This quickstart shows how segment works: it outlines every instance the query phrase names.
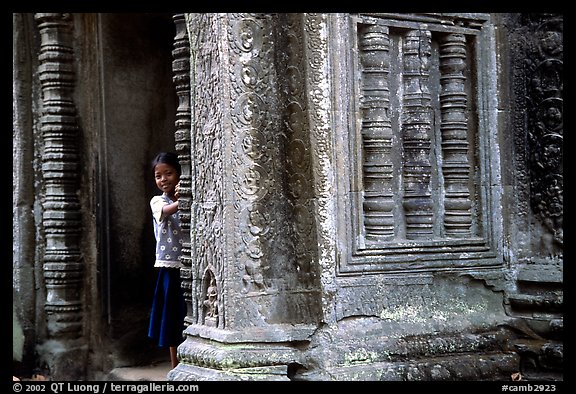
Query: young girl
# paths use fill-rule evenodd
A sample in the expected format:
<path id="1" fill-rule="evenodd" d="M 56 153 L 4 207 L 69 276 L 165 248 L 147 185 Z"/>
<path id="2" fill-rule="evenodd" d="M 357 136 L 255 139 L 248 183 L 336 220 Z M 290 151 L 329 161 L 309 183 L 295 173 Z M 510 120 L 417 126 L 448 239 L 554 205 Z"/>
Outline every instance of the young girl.
<path id="1" fill-rule="evenodd" d="M 156 341 L 160 347 L 169 346 L 172 368 L 178 365 L 177 347 L 183 340 L 184 319 L 186 312 L 185 303 L 181 287 L 180 270 L 181 264 L 179 260 L 182 241 L 180 223 L 178 212 L 179 180 L 181 173 L 181 168 L 176 154 L 169 152 L 160 152 L 152 162 L 152 168 L 156 185 L 162 194 L 153 197 L 150 202 L 152 212 L 155 238 L 156 242 L 156 257 L 154 267 L 159 268 L 158 277 L 151 310 L 148 336 Z"/>

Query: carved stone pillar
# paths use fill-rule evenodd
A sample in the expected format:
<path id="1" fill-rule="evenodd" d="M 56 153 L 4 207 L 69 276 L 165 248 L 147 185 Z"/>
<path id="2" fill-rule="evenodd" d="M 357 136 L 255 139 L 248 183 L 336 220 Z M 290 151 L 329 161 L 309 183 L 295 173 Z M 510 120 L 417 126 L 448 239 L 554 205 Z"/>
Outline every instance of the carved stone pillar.
<path id="1" fill-rule="evenodd" d="M 485 98 L 493 96 L 497 84 L 491 73 L 477 75 L 478 69 L 496 70 L 492 57 L 479 55 L 493 52 L 489 15 L 399 14 L 186 14 L 190 45 L 191 105 L 190 163 L 191 184 L 190 313 L 185 342 L 178 347 L 180 364 L 168 374 L 170 380 L 438 380 L 509 377 L 518 357 L 503 348 L 508 334 L 499 328 L 507 318 L 502 306 L 501 208 L 497 178 L 490 176 L 498 165 L 499 151 L 486 148 L 496 144 L 498 124 L 493 124 L 498 103 Z M 472 193 L 473 203 L 485 209 L 480 216 L 456 209 L 463 192 L 461 172 L 468 168 L 487 189 Z M 453 235 L 444 230 L 445 211 L 471 217 L 470 234 Z M 465 37 L 473 62 L 465 64 L 469 79 L 463 82 L 461 37 Z M 481 122 L 472 115 L 468 126 L 462 110 L 469 103 L 483 113 Z M 472 163 L 466 163 L 462 155 L 462 132 L 469 138 Z M 472 93 L 463 101 L 462 90 Z"/>
<path id="2" fill-rule="evenodd" d="M 302 23 L 295 19 L 287 30 L 278 29 L 277 18 L 287 17 L 262 14 L 186 14 L 190 48 L 191 101 L 190 166 L 190 276 L 184 280 L 190 294 L 185 342 L 178 347 L 180 364 L 168 374 L 171 380 L 225 380 L 248 379 L 287 380 L 287 366 L 299 358 L 296 344 L 307 339 L 319 318 L 318 275 L 313 264 L 314 229 L 310 216 L 312 200 L 306 103 L 304 99 L 299 65 L 302 60 Z M 277 44 L 291 40 L 298 45 L 288 54 L 278 52 Z"/>
<path id="3" fill-rule="evenodd" d="M 80 239 L 82 224 L 78 195 L 79 181 L 78 128 L 73 93 L 75 83 L 74 54 L 72 43 L 72 22 L 69 14 L 43 13 L 35 15 L 41 37 L 39 75 L 42 91 L 41 133 L 43 138 L 42 169 L 44 191 L 42 224 L 45 232 L 44 275 L 47 294 L 45 304 L 49 341 L 54 340 L 54 348 L 50 362 L 51 377 L 57 380 L 83 376 L 82 370 L 85 366 L 81 359 L 84 355 L 78 352 L 83 334 L 83 303 L 82 299 L 83 267 Z"/>

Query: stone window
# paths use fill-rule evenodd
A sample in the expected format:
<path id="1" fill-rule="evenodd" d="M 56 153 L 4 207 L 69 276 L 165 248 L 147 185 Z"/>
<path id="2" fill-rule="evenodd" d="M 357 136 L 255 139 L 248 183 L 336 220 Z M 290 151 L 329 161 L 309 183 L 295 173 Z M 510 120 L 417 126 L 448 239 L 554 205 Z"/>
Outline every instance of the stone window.
<path id="1" fill-rule="evenodd" d="M 491 56 L 492 39 L 487 14 L 349 14 L 332 24 L 334 36 L 333 49 L 341 55 L 334 55 L 335 104 L 336 144 L 345 154 L 336 159 L 347 174 L 337 180 L 339 190 L 349 190 L 338 198 L 339 207 L 349 213 L 346 224 L 338 226 L 346 241 L 339 259 L 339 273 L 344 273 L 465 268 L 499 264 L 498 178 L 498 150 L 495 144 L 495 69 Z"/>

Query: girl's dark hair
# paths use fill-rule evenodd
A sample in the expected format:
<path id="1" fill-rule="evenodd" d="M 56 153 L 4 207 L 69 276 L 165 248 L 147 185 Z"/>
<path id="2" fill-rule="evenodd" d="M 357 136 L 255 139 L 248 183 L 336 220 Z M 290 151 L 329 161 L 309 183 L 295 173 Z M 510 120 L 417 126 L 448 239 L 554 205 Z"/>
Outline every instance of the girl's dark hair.
<path id="1" fill-rule="evenodd" d="M 175 153 L 171 152 L 161 152 L 153 159 L 152 163 L 152 171 L 154 171 L 157 164 L 162 163 L 167 164 L 175 168 L 179 177 L 181 174 L 181 167 L 179 162 L 178 157 Z"/>

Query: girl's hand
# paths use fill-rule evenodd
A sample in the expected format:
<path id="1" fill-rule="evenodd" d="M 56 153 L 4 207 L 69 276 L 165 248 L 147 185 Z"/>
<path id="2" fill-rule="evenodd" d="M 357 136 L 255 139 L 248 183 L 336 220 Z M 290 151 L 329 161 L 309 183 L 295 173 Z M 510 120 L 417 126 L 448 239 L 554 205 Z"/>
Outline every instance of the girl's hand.
<path id="1" fill-rule="evenodd" d="M 175 187 L 175 191 L 174 194 L 177 199 L 179 198 L 180 194 L 180 183 L 179 181 Z"/>

